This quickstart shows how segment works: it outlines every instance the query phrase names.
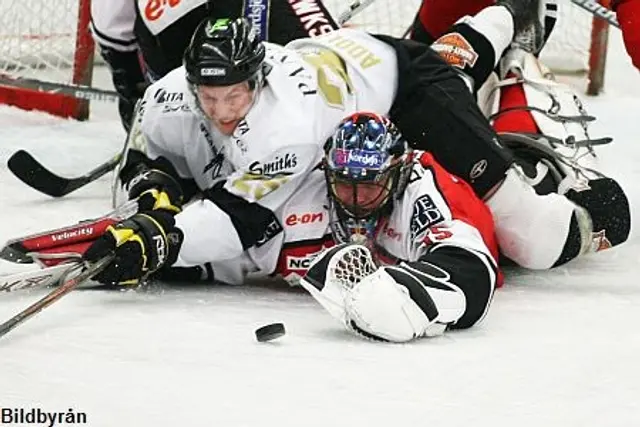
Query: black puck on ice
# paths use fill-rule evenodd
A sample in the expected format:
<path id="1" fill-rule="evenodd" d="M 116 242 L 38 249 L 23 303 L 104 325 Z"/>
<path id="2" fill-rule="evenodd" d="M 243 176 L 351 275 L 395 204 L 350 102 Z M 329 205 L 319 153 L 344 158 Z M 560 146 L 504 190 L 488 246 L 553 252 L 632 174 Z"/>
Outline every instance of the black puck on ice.
<path id="1" fill-rule="evenodd" d="M 260 342 L 265 342 L 273 340 L 285 335 L 285 328 L 283 323 L 274 323 L 263 326 L 259 328 L 255 331 L 256 339 Z"/>

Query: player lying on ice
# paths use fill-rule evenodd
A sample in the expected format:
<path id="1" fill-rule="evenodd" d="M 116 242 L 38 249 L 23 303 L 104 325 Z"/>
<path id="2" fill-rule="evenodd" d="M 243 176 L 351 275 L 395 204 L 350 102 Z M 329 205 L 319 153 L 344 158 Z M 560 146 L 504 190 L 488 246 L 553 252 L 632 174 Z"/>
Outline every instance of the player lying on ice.
<path id="1" fill-rule="evenodd" d="M 338 27 L 320 0 L 315 0 L 306 4 L 296 4 L 289 0 L 272 0 L 264 2 L 242 2 L 235 0 L 194 0 L 186 2 L 137 2 L 130 0 L 91 0 L 91 30 L 102 57 L 109 66 L 114 86 L 120 98 L 118 106 L 123 125 L 129 130 L 135 103 L 141 98 L 148 83 L 159 79 L 181 65 L 183 53 L 197 25 L 206 17 L 246 17 L 255 23 L 258 38 L 282 45 L 297 38 L 312 36 L 330 31 Z"/>
<path id="2" fill-rule="evenodd" d="M 629 232 L 628 200 L 614 180 L 602 177 L 592 179 L 578 191 L 538 193 L 514 162 L 512 151 L 502 145 L 469 90 L 468 82 L 483 83 L 515 35 L 532 25 L 538 25 L 538 1 L 505 0 L 454 27 L 454 42 L 462 35 L 477 55 L 461 73 L 443 61 L 428 45 L 346 29 L 315 38 L 295 41 L 284 47 L 259 42 L 247 21 L 203 21 L 185 53 L 184 65 L 149 87 L 141 104 L 128 142 L 127 162 L 119 172 L 131 198 L 140 197 L 142 212 L 106 232 L 85 254 L 89 261 L 115 249 L 116 259 L 98 279 L 106 283 L 134 283 L 163 266 L 190 267 L 248 257 L 264 271 L 274 272 L 281 243 L 295 240 L 296 230 L 310 225 L 302 216 L 292 216 L 293 194 L 300 194 L 312 178 L 322 155 L 321 146 L 344 116 L 364 109 L 387 114 L 413 147 L 427 150 L 452 173 L 468 182 L 479 197 L 484 198 L 494 217 L 501 252 L 523 267 L 542 269 L 554 267 L 593 250 L 594 236 L 606 235 L 608 247 L 624 242 Z M 198 192 L 196 200 L 182 206 Z M 304 211 L 321 214 L 321 210 Z"/>
<path id="3" fill-rule="evenodd" d="M 421 337 L 439 335 L 446 329 L 470 328 L 485 316 L 498 280 L 497 257 L 498 251 L 491 213 L 466 182 L 450 174 L 436 162 L 431 154 L 412 150 L 406 140 L 389 120 L 372 113 L 357 113 L 346 119 L 325 145 L 322 165 L 327 181 L 332 232 L 336 245 L 317 256 L 300 282 L 324 308 L 350 330 L 368 338 L 397 342 L 402 342 Z"/>

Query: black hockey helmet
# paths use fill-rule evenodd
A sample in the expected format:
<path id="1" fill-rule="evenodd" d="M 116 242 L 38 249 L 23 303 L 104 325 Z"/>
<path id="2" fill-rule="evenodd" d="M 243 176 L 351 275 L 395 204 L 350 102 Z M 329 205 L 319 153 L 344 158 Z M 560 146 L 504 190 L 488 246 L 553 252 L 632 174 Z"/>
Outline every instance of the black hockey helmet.
<path id="1" fill-rule="evenodd" d="M 323 166 L 329 189 L 329 198 L 337 216 L 336 221 L 332 221 L 334 233 L 343 234 L 339 240 L 353 239 L 356 233 L 370 238 L 379 219 L 390 211 L 394 199 L 401 196 L 408 181 L 413 162 L 413 153 L 406 140 L 392 122 L 382 115 L 366 112 L 359 112 L 345 118 L 325 144 Z"/>
<path id="2" fill-rule="evenodd" d="M 255 86 L 256 78 L 260 73 L 265 56 L 265 48 L 248 19 L 244 18 L 232 19 L 219 19 L 207 18 L 198 25 L 184 54 L 183 61 L 186 71 L 186 77 L 189 83 L 193 85 L 227 86 L 249 80 L 252 90 Z"/>

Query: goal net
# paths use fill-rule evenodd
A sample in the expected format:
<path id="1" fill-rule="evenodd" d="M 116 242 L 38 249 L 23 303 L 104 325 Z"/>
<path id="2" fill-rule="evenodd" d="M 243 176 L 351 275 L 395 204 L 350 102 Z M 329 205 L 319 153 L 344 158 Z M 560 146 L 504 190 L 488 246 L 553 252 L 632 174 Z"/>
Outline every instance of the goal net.
<path id="1" fill-rule="evenodd" d="M 0 0 L 0 103 L 14 105 L 28 110 L 35 109 L 46 111 L 59 116 L 83 119 L 88 118 L 88 101 L 81 100 L 42 90 L 25 79 L 81 85 L 90 85 L 93 67 L 94 45 L 89 29 L 90 13 L 90 0 Z M 18 89 L 15 85 L 26 86 Z"/>
<path id="2" fill-rule="evenodd" d="M 555 28 L 543 50 L 540 57 L 541 61 L 557 74 L 565 74 L 577 76 L 582 78 L 581 84 L 589 95 L 598 95 L 603 88 L 609 25 L 604 21 L 594 17 L 591 13 L 575 5 L 569 0 L 559 0 L 558 19 Z M 598 2 L 608 7 L 610 0 L 601 0 Z"/>
<path id="3" fill-rule="evenodd" d="M 0 103 L 7 103 L 29 109 L 41 109 L 58 115 L 83 119 L 88 116 L 88 101 L 79 100 L 57 94 L 48 93 L 33 85 L 25 89 L 25 79 L 80 85 L 90 85 L 91 81 L 94 46 L 89 30 L 90 10 L 90 0 L 0 0 Z M 602 73 L 604 69 L 604 54 L 606 47 L 606 30 L 604 41 L 592 24 L 593 20 L 590 14 L 576 7 L 568 0 L 560 0 L 559 20 L 553 35 L 541 58 L 553 69 L 564 72 L 587 73 L 590 82 L 596 85 L 589 91 L 596 94 L 602 86 L 602 77 L 594 77 L 593 73 Z M 406 33 L 418 10 L 421 0 L 376 0 L 348 23 L 370 31 L 401 36 Z M 324 0 L 335 18 L 348 9 L 353 0 Z"/>

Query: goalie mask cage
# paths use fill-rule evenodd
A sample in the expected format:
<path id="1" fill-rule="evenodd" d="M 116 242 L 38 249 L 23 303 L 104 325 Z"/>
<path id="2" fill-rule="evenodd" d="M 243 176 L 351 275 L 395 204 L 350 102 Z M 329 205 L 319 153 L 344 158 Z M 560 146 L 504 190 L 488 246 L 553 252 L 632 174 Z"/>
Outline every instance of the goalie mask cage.
<path id="1" fill-rule="evenodd" d="M 90 15 L 90 0 L 0 0 L 0 76 L 5 79 L 26 78 L 52 82 L 81 85 L 91 85 L 95 48 L 89 29 Z M 563 73 L 586 74 L 588 83 L 588 93 L 597 94 L 602 89 L 607 45 L 608 24 L 596 19 L 567 0 L 560 0 L 559 18 L 553 34 L 541 57 L 554 71 Z M 420 5 L 421 0 L 375 0 L 371 5 L 355 16 L 349 24 L 369 31 L 402 36 L 411 24 Z M 26 109 L 39 109 L 59 116 L 83 119 L 88 118 L 89 102 L 50 92 L 20 88 L 4 84 L 0 88 L 0 103 L 14 105 Z M 335 17 L 347 9 L 354 0 L 325 0 L 324 2 Z M 608 0 L 602 0 L 602 4 L 608 5 Z"/>

